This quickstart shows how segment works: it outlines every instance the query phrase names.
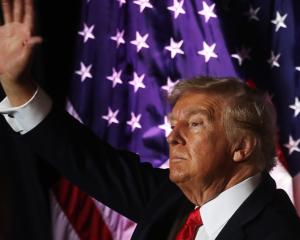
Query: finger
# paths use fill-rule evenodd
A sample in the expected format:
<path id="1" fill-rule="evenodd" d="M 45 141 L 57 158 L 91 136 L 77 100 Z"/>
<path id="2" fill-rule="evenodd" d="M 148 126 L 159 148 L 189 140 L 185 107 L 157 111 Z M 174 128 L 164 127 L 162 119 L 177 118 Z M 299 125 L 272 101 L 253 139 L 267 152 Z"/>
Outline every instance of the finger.
<path id="1" fill-rule="evenodd" d="M 28 28 L 33 29 L 34 15 L 33 4 L 33 0 L 24 0 L 25 4 L 24 15 L 24 23 L 25 23 L 30 27 Z"/>
<path id="2" fill-rule="evenodd" d="M 23 18 L 23 0 L 14 0 L 13 11 L 13 17 L 14 21 L 21 22 Z"/>
<path id="3" fill-rule="evenodd" d="M 41 37 L 37 36 L 33 37 L 31 37 L 28 41 L 27 43 L 29 47 L 33 47 L 38 44 L 42 43 L 43 39 Z"/>
<path id="4" fill-rule="evenodd" d="M 3 13 L 4 23 L 8 23 L 13 21 L 11 9 L 12 8 L 11 4 L 12 6 L 12 1 L 10 0 L 2 0 L 2 7 Z"/>

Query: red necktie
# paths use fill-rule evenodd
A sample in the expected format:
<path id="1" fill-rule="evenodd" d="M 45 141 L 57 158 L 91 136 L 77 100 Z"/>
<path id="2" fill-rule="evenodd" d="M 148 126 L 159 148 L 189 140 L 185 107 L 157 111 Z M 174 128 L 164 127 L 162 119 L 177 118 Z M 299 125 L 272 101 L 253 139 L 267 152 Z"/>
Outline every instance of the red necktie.
<path id="1" fill-rule="evenodd" d="M 196 235 L 197 229 L 203 224 L 202 221 L 200 214 L 199 207 L 198 207 L 192 211 L 189 215 L 185 223 L 179 231 L 176 237 L 176 240 L 194 240 Z"/>

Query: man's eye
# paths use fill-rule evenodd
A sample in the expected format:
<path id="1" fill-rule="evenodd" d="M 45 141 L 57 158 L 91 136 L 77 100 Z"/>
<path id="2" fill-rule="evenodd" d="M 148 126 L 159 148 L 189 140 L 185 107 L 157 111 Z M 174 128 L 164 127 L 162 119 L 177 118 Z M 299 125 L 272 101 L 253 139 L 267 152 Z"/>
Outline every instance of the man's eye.
<path id="1" fill-rule="evenodd" d="M 201 125 L 201 123 L 199 122 L 191 122 L 190 125 L 192 127 L 197 127 Z"/>
<path id="2" fill-rule="evenodd" d="M 175 127 L 175 125 L 170 125 L 171 129 L 173 130 Z"/>

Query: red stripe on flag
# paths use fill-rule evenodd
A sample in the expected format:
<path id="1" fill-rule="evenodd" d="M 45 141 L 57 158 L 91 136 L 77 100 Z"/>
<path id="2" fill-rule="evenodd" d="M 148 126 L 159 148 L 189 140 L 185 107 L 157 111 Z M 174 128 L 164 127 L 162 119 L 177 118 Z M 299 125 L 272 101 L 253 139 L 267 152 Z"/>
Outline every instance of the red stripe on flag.
<path id="1" fill-rule="evenodd" d="M 276 146 L 276 156 L 277 156 L 279 160 L 286 169 L 287 171 L 288 169 L 288 165 L 285 157 L 282 150 L 281 146 L 278 144 Z"/>
<path id="2" fill-rule="evenodd" d="M 247 81 L 246 79 L 246 83 L 250 88 L 255 89 L 256 87 L 256 85 L 252 79 L 248 79 Z"/>
<path id="3" fill-rule="evenodd" d="M 80 238 L 82 240 L 98 239 L 105 240 L 112 240 L 111 234 L 94 202 L 87 194 L 83 192 L 77 187 L 73 185 L 67 180 L 62 177 L 52 188 L 55 196 L 57 200 L 74 229 Z"/>

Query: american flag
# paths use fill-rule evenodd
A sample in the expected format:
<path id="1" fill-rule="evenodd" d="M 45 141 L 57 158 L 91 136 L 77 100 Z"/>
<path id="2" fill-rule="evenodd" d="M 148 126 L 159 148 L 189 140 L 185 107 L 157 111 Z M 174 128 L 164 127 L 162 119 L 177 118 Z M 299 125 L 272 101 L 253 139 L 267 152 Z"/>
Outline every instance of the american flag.
<path id="1" fill-rule="evenodd" d="M 170 110 L 165 98 L 175 84 L 182 79 L 199 75 L 228 76 L 238 77 L 268 92 L 277 108 L 278 114 L 279 140 L 277 157 L 280 163 L 272 175 L 285 184 L 294 183 L 294 192 L 289 192 L 292 199 L 294 194 L 295 205 L 299 204 L 300 173 L 300 40 L 300 35 L 299 1 L 276 0 L 254 1 L 170 0 L 159 1 L 151 0 L 84 0 L 82 6 L 82 25 L 78 31 L 77 48 L 77 56 L 67 108 L 75 117 L 99 136 L 118 148 L 126 149 L 139 153 L 143 161 L 151 162 L 155 167 L 166 167 L 168 160 L 168 150 L 166 139 L 170 129 L 166 116 Z M 60 184 L 53 189 L 52 201 L 53 217 L 53 228 L 55 239 L 129 239 L 135 225 L 134 223 L 86 195 L 63 179 Z M 76 204 L 84 207 L 77 208 Z"/>

